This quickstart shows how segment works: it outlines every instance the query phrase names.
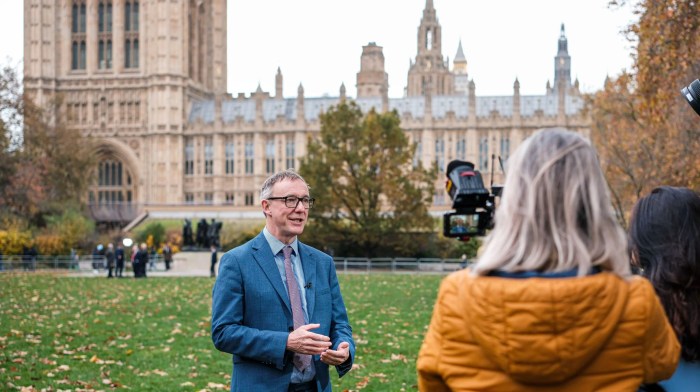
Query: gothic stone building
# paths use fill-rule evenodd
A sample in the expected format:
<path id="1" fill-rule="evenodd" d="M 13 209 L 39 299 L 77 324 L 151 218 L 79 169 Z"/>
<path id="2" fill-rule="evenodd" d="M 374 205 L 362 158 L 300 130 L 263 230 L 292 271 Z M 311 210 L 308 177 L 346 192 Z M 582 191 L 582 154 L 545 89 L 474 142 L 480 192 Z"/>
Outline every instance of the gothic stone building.
<path id="1" fill-rule="evenodd" d="M 97 220 L 125 223 L 146 212 L 155 217 L 260 218 L 258 191 L 265 177 L 280 169 L 297 167 L 306 150 L 306 140 L 320 131 L 319 115 L 346 98 L 345 87 L 341 84 L 338 97 L 306 97 L 300 84 L 294 97 L 284 98 L 282 72 L 278 68 L 274 95 L 261 90 L 233 97 L 224 90 L 227 83 L 226 0 L 25 0 L 25 92 L 43 107 L 60 96 L 62 105 L 58 113 L 64 123 L 97 140 L 100 161 L 95 181 L 88 196 L 92 211 Z M 416 58 L 411 61 L 404 98 L 389 98 L 382 48 L 373 42 L 363 47 L 357 79 L 357 103 L 362 110 L 396 110 L 401 118 L 401 125 L 417 149 L 414 163 L 428 166 L 436 162 L 441 171 L 452 158 L 474 161 L 486 179 L 494 169 L 497 183 L 502 180 L 500 169 L 492 167 L 491 154 L 507 158 L 525 137 L 541 127 L 564 127 L 588 134 L 589 121 L 582 114 L 583 101 L 576 82 L 571 82 L 567 42 L 562 25 L 555 62 L 554 83 L 547 85 L 544 95 L 521 96 L 516 78 L 511 96 L 477 96 L 475 83 L 467 74 L 467 62 L 460 42 L 452 66 L 443 58 L 441 29 L 432 0 L 427 0 L 418 29 Z M 444 191 L 444 171 L 435 179 L 434 212 L 449 209 L 449 200 Z"/>

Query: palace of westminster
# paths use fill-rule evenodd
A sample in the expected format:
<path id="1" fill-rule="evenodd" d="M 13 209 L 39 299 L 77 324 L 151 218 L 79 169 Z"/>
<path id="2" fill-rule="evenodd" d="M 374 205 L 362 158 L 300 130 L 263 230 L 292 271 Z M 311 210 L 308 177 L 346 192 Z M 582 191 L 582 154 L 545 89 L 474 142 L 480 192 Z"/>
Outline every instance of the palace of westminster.
<path id="1" fill-rule="evenodd" d="M 403 98 L 389 98 L 382 47 L 371 42 L 363 47 L 356 81 L 357 97 L 346 97 L 344 84 L 340 86 L 338 97 L 306 97 L 301 83 L 293 96 L 284 97 L 282 73 L 277 69 L 274 95 L 259 88 L 248 96 L 227 94 L 227 0 L 24 0 L 24 83 L 26 93 L 42 108 L 61 95 L 60 121 L 98 142 L 99 167 L 88 197 L 92 212 L 97 221 L 124 224 L 147 213 L 154 217 L 260 218 L 259 189 L 265 178 L 277 170 L 297 167 L 305 154 L 307 139 L 320 131 L 320 115 L 343 100 L 354 100 L 362 110 L 397 111 L 409 140 L 416 145 L 414 164 L 432 165 L 435 161 L 441 172 L 452 158 L 473 161 L 486 179 L 490 178 L 492 153 L 506 159 L 524 138 L 540 128 L 562 127 L 588 134 L 590 124 L 582 111 L 584 102 L 576 80 L 572 84 L 564 25 L 559 36 L 553 83 L 547 83 L 544 95 L 521 95 L 517 78 L 511 96 L 477 96 L 475 82 L 469 78 L 461 41 L 451 65 L 443 57 L 441 29 L 432 0 L 426 0 L 417 35 L 417 53 L 410 66 Z M 444 171 L 436 177 L 432 211 L 449 210 L 451 202 L 444 192 Z M 495 171 L 497 183 L 503 179 L 500 168 Z"/>

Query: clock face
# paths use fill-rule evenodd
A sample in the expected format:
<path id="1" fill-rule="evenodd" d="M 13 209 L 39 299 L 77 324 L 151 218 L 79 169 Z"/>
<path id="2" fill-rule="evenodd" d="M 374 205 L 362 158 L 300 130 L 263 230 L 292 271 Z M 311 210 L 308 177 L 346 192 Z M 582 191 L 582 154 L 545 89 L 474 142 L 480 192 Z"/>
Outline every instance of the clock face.
<path id="1" fill-rule="evenodd" d="M 562 57 L 560 60 L 560 64 L 563 65 L 564 65 L 565 61 Z"/>

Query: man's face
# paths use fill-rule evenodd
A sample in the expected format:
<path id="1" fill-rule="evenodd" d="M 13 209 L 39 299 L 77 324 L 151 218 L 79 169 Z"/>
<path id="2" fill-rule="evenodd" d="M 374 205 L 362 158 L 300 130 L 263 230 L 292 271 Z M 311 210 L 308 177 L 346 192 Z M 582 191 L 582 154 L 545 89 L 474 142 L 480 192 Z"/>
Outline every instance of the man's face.
<path id="1" fill-rule="evenodd" d="M 269 232 L 282 242 L 286 244 L 290 243 L 293 238 L 302 233 L 308 216 L 308 210 L 299 202 L 295 208 L 286 207 L 284 200 L 263 200 L 262 203 L 263 210 L 267 217 L 266 222 L 266 226 Z M 275 184 L 272 188 L 271 197 L 278 197 L 295 196 L 299 198 L 309 197 L 308 187 L 305 182 L 298 180 L 293 180 L 285 179 Z"/>

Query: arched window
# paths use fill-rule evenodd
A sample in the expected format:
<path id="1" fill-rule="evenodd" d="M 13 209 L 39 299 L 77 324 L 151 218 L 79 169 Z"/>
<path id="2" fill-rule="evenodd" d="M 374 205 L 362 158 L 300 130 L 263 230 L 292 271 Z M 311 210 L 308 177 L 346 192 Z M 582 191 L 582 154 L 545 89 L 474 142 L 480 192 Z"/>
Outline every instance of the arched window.
<path id="1" fill-rule="evenodd" d="M 138 1 L 125 1 L 125 31 L 138 31 L 139 27 L 139 5 Z"/>
<path id="2" fill-rule="evenodd" d="M 76 69 L 78 69 L 79 49 L 78 42 L 74 41 L 73 40 L 72 47 L 72 63 L 71 68 L 75 70 Z"/>
<path id="3" fill-rule="evenodd" d="M 105 28 L 105 7 L 103 2 L 100 2 L 98 6 L 98 32 L 103 32 Z"/>
<path id="4" fill-rule="evenodd" d="M 126 1 L 125 6 L 125 31 L 130 31 L 131 29 L 131 16 L 130 18 L 131 12 L 131 3 Z"/>
<path id="5" fill-rule="evenodd" d="M 138 41 L 139 35 L 138 31 L 139 27 L 139 1 L 131 1 L 127 0 L 124 5 L 125 19 L 125 68 L 137 68 L 139 65 L 139 46 Z"/>
<path id="6" fill-rule="evenodd" d="M 104 41 L 100 40 L 98 43 L 98 68 L 102 69 L 106 68 L 105 58 L 104 53 L 105 55 L 105 46 Z"/>
<path id="7" fill-rule="evenodd" d="M 135 192 L 134 185 L 130 171 L 118 159 L 111 157 L 106 157 L 101 160 L 98 165 L 98 171 L 97 182 L 90 187 L 89 198 L 91 204 L 103 205 L 132 204 Z"/>
<path id="8" fill-rule="evenodd" d="M 131 66 L 131 43 L 129 39 L 128 39 L 126 40 L 125 41 L 125 65 L 124 63 L 125 68 L 130 68 Z"/>
<path id="9" fill-rule="evenodd" d="M 134 1 L 133 3 L 132 16 L 132 30 L 134 31 L 138 31 L 139 27 L 139 5 L 138 1 Z"/>
<path id="10" fill-rule="evenodd" d="M 72 2 L 71 13 L 71 19 L 70 23 L 72 47 L 71 48 L 71 70 L 81 70 L 85 69 L 86 61 L 86 9 L 85 0 L 75 0 Z"/>
<path id="11" fill-rule="evenodd" d="M 84 33 L 86 32 L 86 6 L 84 2 L 80 4 L 80 19 L 79 32 Z"/>
<path id="12" fill-rule="evenodd" d="M 86 45 L 85 41 L 81 41 L 83 42 L 80 42 L 80 57 L 79 68 L 81 69 L 85 69 L 86 65 Z"/>
<path id="13" fill-rule="evenodd" d="M 111 68 L 112 62 L 112 41 L 110 40 L 107 41 L 106 50 L 106 54 L 105 56 L 107 68 Z"/>
<path id="14" fill-rule="evenodd" d="M 133 52 L 132 50 L 133 62 L 132 67 L 134 68 L 138 68 L 139 64 L 139 42 L 136 38 L 133 42 Z"/>
<path id="15" fill-rule="evenodd" d="M 78 31 L 78 11 L 79 7 L 75 2 L 72 7 L 72 27 L 71 32 L 73 33 L 77 33 Z"/>
<path id="16" fill-rule="evenodd" d="M 106 8 L 106 31 L 111 33 L 112 29 L 112 5 L 111 1 L 107 3 Z"/>

